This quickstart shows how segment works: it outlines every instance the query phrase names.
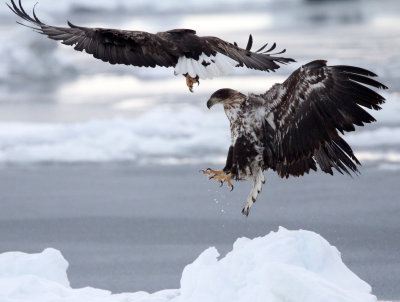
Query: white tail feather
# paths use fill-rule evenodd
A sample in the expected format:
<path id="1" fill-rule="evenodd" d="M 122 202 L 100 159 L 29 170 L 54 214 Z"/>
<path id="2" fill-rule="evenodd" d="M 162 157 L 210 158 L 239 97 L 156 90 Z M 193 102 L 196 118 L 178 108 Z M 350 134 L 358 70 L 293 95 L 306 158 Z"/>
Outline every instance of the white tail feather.
<path id="1" fill-rule="evenodd" d="M 202 64 L 198 64 L 198 62 L 193 61 L 194 63 L 193 62 L 193 66 L 195 73 L 200 77 L 198 78 L 202 79 L 206 77 L 206 71 L 203 65 Z"/>
<path id="2" fill-rule="evenodd" d="M 201 79 L 212 78 L 221 74 L 225 75 L 230 73 L 237 64 L 236 61 L 220 53 L 217 53 L 216 56 L 212 56 L 208 57 L 204 53 L 200 55 L 198 60 L 191 59 L 184 56 L 180 57 L 175 67 L 174 74 L 188 74 L 194 79 L 197 75 Z M 202 65 L 203 61 L 208 65 L 206 66 Z"/>
<path id="3" fill-rule="evenodd" d="M 232 60 L 226 56 L 219 53 L 217 53 L 215 60 L 219 70 L 220 70 L 221 73 L 225 74 L 229 74 L 232 70 L 235 65 L 231 64 L 231 62 Z M 234 62 L 236 63 L 235 60 Z"/>
<path id="4" fill-rule="evenodd" d="M 193 66 L 195 62 L 194 60 L 188 59 L 186 61 L 187 74 L 188 73 L 190 77 L 195 78 L 197 75 L 195 71 Z"/>

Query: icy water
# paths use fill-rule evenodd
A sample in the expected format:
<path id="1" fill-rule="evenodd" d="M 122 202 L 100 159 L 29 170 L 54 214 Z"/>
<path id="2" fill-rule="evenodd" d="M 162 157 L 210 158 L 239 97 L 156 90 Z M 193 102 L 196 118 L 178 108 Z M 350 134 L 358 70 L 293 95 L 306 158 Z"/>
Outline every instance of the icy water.
<path id="1" fill-rule="evenodd" d="M 19 250 L 27 252 L 38 252 L 50 246 L 61 250 L 70 264 L 68 272 L 72 287 L 92 286 L 119 292 L 144 290 L 155 291 L 167 288 L 178 288 L 182 269 L 209 246 L 216 246 L 223 255 L 230 250 L 234 241 L 241 236 L 251 237 L 262 236 L 283 226 L 289 229 L 307 229 L 319 233 L 340 250 L 345 264 L 358 275 L 372 286 L 374 294 L 381 299 L 398 299 L 400 295 L 400 243 L 399 220 L 400 211 L 399 190 L 400 174 L 396 171 L 387 171 L 385 167 L 369 166 L 362 169 L 362 175 L 353 179 L 345 176 L 330 176 L 315 174 L 299 179 L 282 180 L 267 173 L 267 182 L 261 195 L 247 219 L 241 215 L 241 207 L 249 189 L 249 184 L 237 184 L 233 192 L 207 180 L 197 171 L 205 166 L 137 167 L 118 164 L 99 165 L 47 166 L 23 166 L 0 169 L 0 188 L 2 201 L 0 205 L 0 251 Z"/>
<path id="2" fill-rule="evenodd" d="M 60 249 L 71 263 L 70 272 L 72 285 L 76 287 L 90 285 L 115 291 L 155 290 L 177 287 L 183 266 L 196 258 L 207 246 L 214 245 L 226 253 L 238 236 L 262 236 L 281 225 L 293 229 L 303 228 L 319 232 L 341 251 L 346 264 L 370 284 L 379 298 L 400 299 L 400 218 L 400 83 L 400 0 L 367 1 L 312 1 L 290 0 L 283 1 L 237 0 L 190 1 L 183 7 L 180 0 L 162 3 L 143 1 L 97 1 L 95 8 L 92 1 L 57 1 L 41 0 L 37 8 L 38 17 L 51 24 L 64 25 L 67 19 L 78 25 L 138 29 L 154 32 L 174 28 L 195 28 L 199 35 L 215 35 L 245 47 L 249 33 L 253 33 L 255 50 L 267 41 L 277 43 L 277 51 L 287 48 L 287 55 L 298 61 L 269 74 L 242 69 L 227 77 L 202 81 L 193 94 L 188 93 L 183 77 L 174 77 L 172 68 L 143 69 L 109 65 L 47 39 L 14 23 L 16 18 L 4 5 L 0 9 L 0 226 L 0 251 L 17 250 L 32 252 L 51 246 Z M 332 177 L 314 174 L 304 178 L 282 181 L 271 175 L 259 201 L 248 219 L 241 217 L 240 208 L 249 188 L 243 183 L 232 194 L 208 182 L 196 171 L 207 166 L 222 166 L 229 142 L 229 126 L 221 108 L 209 111 L 205 105 L 209 95 L 218 88 L 229 87 L 245 92 L 263 92 L 276 82 L 282 82 L 290 73 L 303 64 L 316 59 L 327 59 L 330 64 L 348 64 L 364 67 L 377 73 L 381 81 L 391 88 L 383 94 L 388 100 L 380 112 L 372 113 L 379 121 L 345 137 L 364 164 L 361 177 Z M 36 1 L 26 0 L 24 4 L 29 11 Z"/>

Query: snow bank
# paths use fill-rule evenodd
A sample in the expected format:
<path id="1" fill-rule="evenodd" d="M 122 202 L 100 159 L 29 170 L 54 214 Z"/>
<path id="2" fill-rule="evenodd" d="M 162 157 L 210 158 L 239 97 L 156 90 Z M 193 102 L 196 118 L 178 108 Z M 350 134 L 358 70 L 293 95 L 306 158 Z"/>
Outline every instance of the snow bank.
<path id="1" fill-rule="evenodd" d="M 210 160 L 221 154 L 225 155 L 228 147 L 230 138 L 228 121 L 221 112 L 206 114 L 199 109 L 190 107 L 180 110 L 175 110 L 161 107 L 133 120 L 116 118 L 111 120 L 87 122 L 71 124 L 0 123 L 0 162 L 96 162 L 134 160 L 138 162 L 165 162 L 172 158 L 179 159 L 190 158 L 194 160 Z"/>
<path id="2" fill-rule="evenodd" d="M 229 145 L 230 138 L 228 121 L 221 112 L 206 114 L 199 109 L 188 107 L 181 110 L 175 110 L 167 108 L 159 108 L 132 120 L 116 118 L 111 120 L 86 122 L 73 124 L 46 124 L 24 123 L 0 123 L 0 162 L 91 162 L 122 161 L 127 160 L 141 162 L 156 161 L 165 162 L 172 158 L 179 159 L 205 160 L 214 158 L 219 154 L 225 154 Z"/>
<path id="3" fill-rule="evenodd" d="M 291 302 L 370 302 L 377 301 L 375 296 L 370 294 L 371 287 L 360 279 L 343 264 L 339 252 L 318 234 L 307 231 L 289 231 L 281 227 L 278 232 L 272 232 L 266 236 L 253 239 L 241 238 L 236 241 L 231 252 L 220 259 L 216 248 L 210 248 L 205 251 L 191 264 L 183 270 L 180 290 L 165 290 L 152 294 L 141 292 L 112 295 L 109 291 L 91 288 L 71 289 L 65 274 L 67 263 L 57 250 L 48 249 L 41 253 L 32 255 L 15 252 L 0 255 L 0 302 L 20 302 L 24 301 L 37 302 L 98 302 L 123 302 L 149 301 L 194 302 L 198 301 L 217 302 L 225 301 L 236 302 L 246 301 Z"/>
<path id="4" fill-rule="evenodd" d="M 228 121 L 221 110 L 210 111 L 202 110 L 196 107 L 186 106 L 180 109 L 160 106 L 134 119 L 118 118 L 85 122 L 60 124 L 42 123 L 10 122 L 0 123 L 0 162 L 6 163 L 13 162 L 21 163 L 28 162 L 87 162 L 134 161 L 138 163 L 158 163 L 163 164 L 174 163 L 223 162 L 230 142 L 230 134 Z M 367 126 L 354 133 L 346 134 L 345 138 L 353 148 L 368 154 L 372 151 L 380 153 L 378 160 L 394 161 L 392 154 L 396 154 L 400 146 L 400 128 L 395 126 L 386 126 L 379 128 L 371 129 Z M 375 157 L 367 156 L 366 160 L 374 160 Z M 384 147 L 392 150 L 375 150 Z"/>

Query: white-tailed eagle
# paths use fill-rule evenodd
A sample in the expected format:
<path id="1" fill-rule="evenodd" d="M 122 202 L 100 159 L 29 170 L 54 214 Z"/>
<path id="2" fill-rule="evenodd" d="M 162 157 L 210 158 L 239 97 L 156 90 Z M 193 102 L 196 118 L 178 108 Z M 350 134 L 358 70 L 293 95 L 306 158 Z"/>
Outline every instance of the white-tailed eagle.
<path id="1" fill-rule="evenodd" d="M 120 64 L 149 67 L 161 66 L 166 67 L 174 67 L 175 75 L 180 74 L 186 76 L 186 83 L 191 92 L 193 88 L 193 83 L 199 83 L 199 79 L 212 78 L 221 74 L 229 74 L 235 66 L 265 71 L 273 71 L 279 68 L 278 63 L 284 64 L 295 61 L 293 59 L 276 56 L 285 52 L 285 50 L 274 54 L 270 54 L 276 47 L 275 43 L 266 51 L 267 44 L 255 52 L 251 51 L 253 41 L 250 35 L 246 49 L 240 48 L 236 43 L 232 44 L 218 38 L 209 36 L 202 37 L 196 36 L 196 31 L 189 29 L 175 29 L 154 34 L 142 31 L 134 31 L 113 29 L 81 27 L 68 22 L 69 27 L 61 27 L 46 25 L 38 19 L 33 8 L 33 17 L 26 13 L 19 0 L 19 7 L 15 4 L 14 0 L 11 0 L 11 6 L 7 4 L 10 9 L 18 16 L 34 25 L 32 28 L 36 31 L 47 36 L 52 39 L 62 41 L 63 44 L 74 46 L 75 50 L 81 51 L 85 50 L 88 54 L 92 54 L 96 58 L 112 64 Z"/>
<path id="2" fill-rule="evenodd" d="M 277 172 L 280 177 L 301 176 L 319 167 L 325 173 L 333 174 L 332 167 L 341 173 L 359 173 L 357 166 L 359 162 L 351 148 L 339 134 L 355 130 L 355 125 L 360 126 L 376 120 L 361 107 L 379 110 L 386 99 L 366 86 L 384 89 L 387 87 L 373 79 L 376 75 L 368 70 L 351 66 L 327 66 L 326 61 L 318 60 L 304 65 L 291 74 L 284 83 L 275 85 L 264 94 L 252 94 L 246 95 L 231 89 L 221 89 L 213 93 L 207 103 L 208 108 L 221 103 L 230 122 L 231 142 L 225 166 L 222 171 L 207 170 L 203 171 L 222 185 L 224 181 L 233 189 L 230 179 L 241 180 L 253 180 L 253 186 L 242 212 L 246 217 L 252 205 L 261 191 L 262 185 L 265 181 L 263 171 L 271 169 Z"/>

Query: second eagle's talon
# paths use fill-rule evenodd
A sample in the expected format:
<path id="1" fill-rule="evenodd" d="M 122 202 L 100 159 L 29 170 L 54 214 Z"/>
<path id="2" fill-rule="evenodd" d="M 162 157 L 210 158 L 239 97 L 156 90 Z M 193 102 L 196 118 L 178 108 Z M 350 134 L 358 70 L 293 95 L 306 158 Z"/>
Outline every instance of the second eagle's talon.
<path id="1" fill-rule="evenodd" d="M 233 186 L 231 182 L 232 177 L 232 173 L 224 174 L 226 173 L 222 170 L 220 171 L 216 171 L 209 168 L 205 169 L 207 170 L 200 170 L 205 174 L 210 176 L 208 178 L 209 180 L 213 179 L 217 181 L 220 185 L 221 188 L 225 182 L 230 189 L 231 187 L 231 191 L 233 190 Z"/>
<path id="2" fill-rule="evenodd" d="M 185 75 L 186 79 L 186 85 L 188 86 L 189 90 L 189 91 L 193 93 L 194 92 L 193 89 L 193 85 L 194 83 L 198 83 L 199 86 L 199 80 L 197 75 L 196 78 L 193 78 L 188 74 Z"/>

